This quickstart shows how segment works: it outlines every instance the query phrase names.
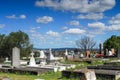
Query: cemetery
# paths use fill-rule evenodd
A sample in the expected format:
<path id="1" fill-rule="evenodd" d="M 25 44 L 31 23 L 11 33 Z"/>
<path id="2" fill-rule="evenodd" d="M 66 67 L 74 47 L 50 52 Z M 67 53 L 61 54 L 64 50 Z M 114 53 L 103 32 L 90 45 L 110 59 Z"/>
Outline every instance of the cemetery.
<path id="1" fill-rule="evenodd" d="M 120 50 L 118 49 L 111 48 L 107 49 L 103 49 L 103 47 L 101 43 L 100 42 L 99 49 L 95 50 L 89 50 L 89 49 L 85 51 L 80 49 L 75 48 L 75 49 L 64 48 L 63 50 L 56 50 L 49 48 L 51 49 L 33 49 L 28 52 L 30 53 L 25 55 L 27 56 L 21 56 L 22 50 L 21 48 L 17 47 L 15 47 L 11 48 L 11 52 L 10 56 L 3 56 L 4 59 L 3 60 L 0 64 L 0 79 L 2 80 L 6 79 L 11 80 L 16 80 L 18 77 L 16 77 L 16 76 L 25 76 L 23 77 L 19 77 L 21 79 L 18 80 L 26 80 L 26 77 L 27 77 L 28 80 L 70 80 L 68 79 L 77 80 L 120 80 Z M 26 76 L 32 76 L 29 78 Z M 14 74 L 15 76 L 15 77 L 13 77 Z M 11 76 L 8 76 L 9 75 Z"/>
<path id="2" fill-rule="evenodd" d="M 52 50 L 50 49 L 48 50 L 49 54 L 49 55 L 46 56 L 44 51 L 42 50 L 40 50 L 38 51 L 40 55 L 36 58 L 41 61 L 37 65 L 36 60 L 34 56 L 34 51 L 31 52 L 30 55 L 29 61 L 21 60 L 20 59 L 20 49 L 16 47 L 12 49 L 12 61 L 8 60 L 8 57 L 6 58 L 4 62 L 9 63 L 11 63 L 12 66 L 5 64 L 1 64 L 0 72 L 9 73 L 15 73 L 24 74 L 29 73 L 31 75 L 35 75 L 39 76 L 45 73 L 52 72 L 57 73 L 61 73 L 61 74 L 58 78 L 62 79 L 67 78 L 71 78 L 83 80 L 99 80 L 99 78 L 103 80 L 118 80 L 120 77 L 120 64 L 119 57 L 114 58 L 114 56 L 110 61 L 111 55 L 110 58 L 100 58 L 90 57 L 90 53 L 88 50 L 86 53 L 86 57 L 84 57 L 80 55 L 81 58 L 75 56 L 74 51 L 73 51 L 69 53 L 67 49 L 66 48 L 64 52 L 65 56 L 61 57 L 56 57 L 52 54 Z M 66 61 L 70 62 L 68 63 L 62 63 L 59 61 L 64 59 Z M 97 64 L 95 63 L 98 62 Z"/>

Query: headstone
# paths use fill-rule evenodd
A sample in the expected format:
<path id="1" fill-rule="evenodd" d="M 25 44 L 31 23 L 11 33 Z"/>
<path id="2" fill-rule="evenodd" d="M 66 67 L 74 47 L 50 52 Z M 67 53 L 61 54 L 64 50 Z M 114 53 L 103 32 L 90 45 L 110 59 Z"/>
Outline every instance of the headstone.
<path id="1" fill-rule="evenodd" d="M 20 66 L 20 49 L 16 47 L 14 49 L 13 47 L 12 54 L 12 67 L 15 68 L 19 68 Z"/>
<path id="2" fill-rule="evenodd" d="M 39 66 L 37 65 L 36 64 L 34 56 L 34 53 L 32 52 L 31 54 L 30 61 L 28 66 L 35 67 Z"/>
<path id="3" fill-rule="evenodd" d="M 109 50 L 109 56 L 110 56 L 114 55 L 111 53 L 113 52 Z"/>
<path id="4" fill-rule="evenodd" d="M 81 53 L 80 56 L 82 59 L 84 57 L 83 53 Z"/>
<path id="5" fill-rule="evenodd" d="M 102 54 L 102 44 L 101 42 L 99 46 L 100 54 Z"/>
<path id="6" fill-rule="evenodd" d="M 8 57 L 6 57 L 5 60 L 5 62 L 9 62 L 8 59 Z"/>
<path id="7" fill-rule="evenodd" d="M 68 52 L 66 48 L 64 55 L 65 53 L 65 59 L 68 60 Z"/>
<path id="8" fill-rule="evenodd" d="M 39 58 L 46 58 L 46 57 L 45 53 L 41 50 L 40 52 L 39 50 L 40 54 Z"/>
<path id="9" fill-rule="evenodd" d="M 94 71 L 90 70 L 89 71 L 85 73 L 86 80 L 96 80 L 96 76 Z"/>
<path id="10" fill-rule="evenodd" d="M 105 55 L 108 56 L 109 54 L 108 49 L 105 49 Z"/>
<path id="11" fill-rule="evenodd" d="M 111 49 L 112 55 L 115 55 L 115 49 L 113 48 Z"/>
<path id="12" fill-rule="evenodd" d="M 50 60 L 54 60 L 55 58 L 52 53 L 52 51 L 53 50 L 49 49 L 50 55 Z"/>
<path id="13" fill-rule="evenodd" d="M 90 51 L 86 51 L 86 57 L 89 58 L 90 56 Z"/>
<path id="14" fill-rule="evenodd" d="M 85 69 L 81 69 L 81 71 L 79 71 L 83 74 L 82 75 L 80 79 L 83 80 L 96 80 L 96 76 L 94 71 L 93 70 Z"/>

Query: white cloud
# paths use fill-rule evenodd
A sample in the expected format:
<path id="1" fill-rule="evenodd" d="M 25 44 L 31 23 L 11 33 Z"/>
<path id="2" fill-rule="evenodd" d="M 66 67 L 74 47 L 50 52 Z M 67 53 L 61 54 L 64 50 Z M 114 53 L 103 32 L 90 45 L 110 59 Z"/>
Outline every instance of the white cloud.
<path id="1" fill-rule="evenodd" d="M 27 16 L 23 14 L 22 16 L 21 14 L 19 18 L 21 19 L 25 19 L 26 17 Z"/>
<path id="2" fill-rule="evenodd" d="M 40 17 L 36 19 L 37 24 L 38 23 L 41 23 L 46 24 L 53 21 L 53 18 L 49 16 L 42 16 L 44 17 Z"/>
<path id="3" fill-rule="evenodd" d="M 6 18 L 11 19 L 25 19 L 26 17 L 27 16 L 23 14 L 18 16 L 17 16 L 13 14 L 13 15 L 6 16 Z"/>
<path id="4" fill-rule="evenodd" d="M 56 32 L 49 30 L 51 31 L 46 32 L 47 35 L 54 37 L 59 37 L 60 36 L 58 32 Z"/>
<path id="5" fill-rule="evenodd" d="M 82 34 L 86 32 L 85 30 L 82 30 L 78 28 L 73 28 L 69 29 L 63 32 L 63 33 L 68 34 Z"/>
<path id="6" fill-rule="evenodd" d="M 99 22 L 95 22 L 93 23 L 88 23 L 88 27 L 97 29 L 101 29 L 104 30 L 106 28 L 104 23 Z"/>
<path id="7" fill-rule="evenodd" d="M 72 26 L 80 26 L 80 25 L 79 21 L 73 20 L 74 21 L 70 21 L 68 24 Z"/>
<path id="8" fill-rule="evenodd" d="M 112 19 L 108 22 L 113 25 L 120 24 L 120 13 L 118 14 L 114 17 L 112 17 Z"/>
<path id="9" fill-rule="evenodd" d="M 85 19 L 98 20 L 103 19 L 104 16 L 103 13 L 90 13 L 86 15 L 81 14 L 77 16 L 77 19 Z"/>
<path id="10" fill-rule="evenodd" d="M 115 16 L 113 17 L 112 18 L 109 22 L 111 24 L 108 26 L 108 30 L 115 31 L 119 31 L 120 29 L 120 13 Z"/>
<path id="11" fill-rule="evenodd" d="M 120 25 L 112 25 L 108 27 L 108 30 L 113 31 L 119 31 L 120 29 Z"/>
<path id="12" fill-rule="evenodd" d="M 14 15 L 6 16 L 6 18 L 11 19 L 16 19 L 17 18 L 16 15 L 12 14 Z"/>
<path id="13" fill-rule="evenodd" d="M 78 12 L 86 13 L 91 12 L 104 12 L 105 11 L 113 8 L 116 2 L 114 1 L 116 0 L 43 0 L 39 1 L 37 0 L 35 4 L 36 6 L 41 7 L 47 7 L 59 10 L 67 11 Z"/>
<path id="14" fill-rule="evenodd" d="M 5 24 L 0 24 L 0 29 L 5 27 Z"/>

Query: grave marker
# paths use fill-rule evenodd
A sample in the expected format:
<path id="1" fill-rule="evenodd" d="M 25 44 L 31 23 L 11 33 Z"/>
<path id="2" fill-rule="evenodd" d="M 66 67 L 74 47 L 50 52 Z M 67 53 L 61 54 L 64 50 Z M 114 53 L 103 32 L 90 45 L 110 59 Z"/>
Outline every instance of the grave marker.
<path id="1" fill-rule="evenodd" d="M 16 47 L 15 46 L 12 50 L 12 67 L 15 68 L 19 68 L 20 66 L 20 49 Z"/>

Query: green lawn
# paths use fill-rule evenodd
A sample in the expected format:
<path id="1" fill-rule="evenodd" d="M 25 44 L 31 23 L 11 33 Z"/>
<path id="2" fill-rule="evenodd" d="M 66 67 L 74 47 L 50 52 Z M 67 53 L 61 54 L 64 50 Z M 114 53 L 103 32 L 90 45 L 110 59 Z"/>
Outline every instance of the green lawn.
<path id="1" fill-rule="evenodd" d="M 47 72 L 49 73 L 42 74 L 39 76 L 26 74 L 19 74 L 5 73 L 0 73 L 0 76 L 5 76 L 11 78 L 13 80 L 32 80 L 39 79 L 52 80 L 59 80 L 57 79 L 61 77 L 61 73 L 59 72 L 56 73 L 52 72 Z"/>

